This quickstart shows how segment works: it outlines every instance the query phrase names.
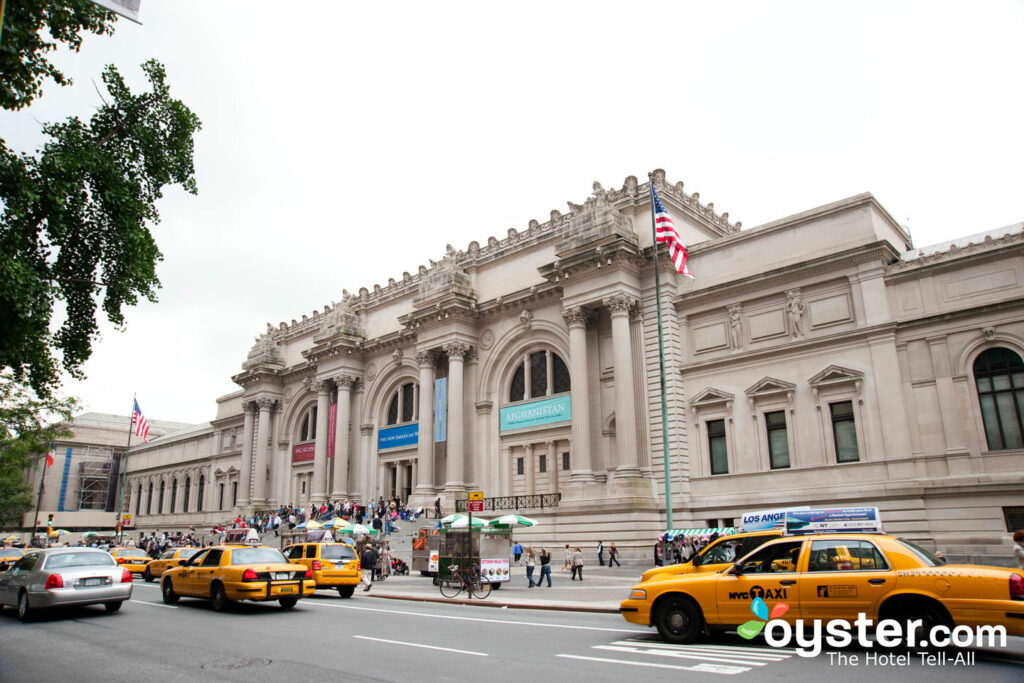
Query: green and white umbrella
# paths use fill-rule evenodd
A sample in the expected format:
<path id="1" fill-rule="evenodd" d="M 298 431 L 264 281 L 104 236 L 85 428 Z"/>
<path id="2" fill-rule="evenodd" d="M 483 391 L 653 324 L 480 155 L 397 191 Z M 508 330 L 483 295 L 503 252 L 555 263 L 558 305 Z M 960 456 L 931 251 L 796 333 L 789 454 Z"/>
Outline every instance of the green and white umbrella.
<path id="1" fill-rule="evenodd" d="M 536 520 L 517 514 L 508 514 L 492 520 L 488 524 L 488 526 L 499 528 L 505 528 L 513 526 L 522 526 L 531 527 L 539 524 Z"/>
<path id="2" fill-rule="evenodd" d="M 463 517 L 456 520 L 451 523 L 450 528 L 454 529 L 465 528 L 469 526 L 469 517 Z M 474 516 L 472 519 L 472 528 L 482 528 L 488 525 L 488 520 L 483 518 Z"/>
<path id="3" fill-rule="evenodd" d="M 465 517 L 467 516 L 460 513 L 453 513 L 439 520 L 439 523 L 443 525 L 450 525 L 456 521 L 467 518 Z"/>
<path id="4" fill-rule="evenodd" d="M 377 530 L 360 524 L 356 524 L 346 528 L 337 529 L 337 533 L 350 533 L 356 535 L 374 535 L 379 534 Z"/>

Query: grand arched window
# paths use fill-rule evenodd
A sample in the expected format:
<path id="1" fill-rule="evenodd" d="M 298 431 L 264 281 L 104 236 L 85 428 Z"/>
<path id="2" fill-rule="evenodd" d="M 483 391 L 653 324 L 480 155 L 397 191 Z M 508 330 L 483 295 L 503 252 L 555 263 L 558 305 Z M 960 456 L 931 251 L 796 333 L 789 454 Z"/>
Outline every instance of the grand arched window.
<path id="1" fill-rule="evenodd" d="M 174 513 L 176 509 L 176 501 L 177 487 L 178 487 L 176 478 L 171 483 L 170 507 L 169 512 Z"/>
<path id="2" fill-rule="evenodd" d="M 982 353 L 974 362 L 973 369 L 988 446 L 989 450 L 998 450 L 1024 448 L 1024 388 L 1024 362 L 1018 354 L 1006 348 L 993 348 Z"/>
<path id="3" fill-rule="evenodd" d="M 135 511 L 135 516 L 138 517 L 140 513 L 141 507 L 141 503 L 143 492 L 143 488 L 141 482 L 137 489 L 137 493 Z"/>
<path id="4" fill-rule="evenodd" d="M 182 512 L 189 512 L 189 505 L 191 486 L 191 479 L 187 476 L 185 480 L 184 486 L 183 497 L 183 505 Z"/>
<path id="5" fill-rule="evenodd" d="M 556 353 L 546 350 L 528 353 L 515 367 L 510 385 L 509 401 L 514 402 L 569 392 L 571 388 L 569 371 L 563 359 Z"/>
<path id="6" fill-rule="evenodd" d="M 410 382 L 402 385 L 394 391 L 388 404 L 388 410 L 386 424 L 393 425 L 411 422 L 418 419 L 418 399 L 417 384 Z"/>
<path id="7" fill-rule="evenodd" d="M 298 442 L 314 441 L 316 438 L 316 427 L 317 423 L 318 409 L 315 404 L 306 409 L 299 421 L 299 425 Z"/>
<path id="8" fill-rule="evenodd" d="M 146 514 L 149 515 L 151 514 L 152 501 L 153 497 L 154 487 L 151 481 L 148 486 L 147 504 L 146 509 Z"/>
<path id="9" fill-rule="evenodd" d="M 205 483 L 205 475 L 201 474 L 199 477 L 197 488 L 197 499 L 196 512 L 203 512 L 203 506 Z"/>
<path id="10" fill-rule="evenodd" d="M 164 506 L 165 481 L 161 480 L 159 488 L 158 505 L 158 514 L 162 514 Z"/>

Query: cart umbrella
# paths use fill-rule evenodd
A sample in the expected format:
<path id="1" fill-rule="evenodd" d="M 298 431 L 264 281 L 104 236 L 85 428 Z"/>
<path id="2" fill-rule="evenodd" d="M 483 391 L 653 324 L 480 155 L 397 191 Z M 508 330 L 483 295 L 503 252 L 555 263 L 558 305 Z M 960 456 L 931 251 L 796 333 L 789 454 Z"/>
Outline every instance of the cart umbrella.
<path id="1" fill-rule="evenodd" d="M 469 517 L 463 517 L 452 522 L 450 528 L 455 529 L 466 528 L 469 524 Z M 488 520 L 478 517 L 472 517 L 472 528 L 482 528 L 488 525 Z"/>
<path id="2" fill-rule="evenodd" d="M 492 520 L 487 525 L 491 527 L 504 528 L 514 526 L 524 526 L 529 527 L 536 526 L 538 522 L 530 518 L 516 514 L 508 514 Z"/>
<path id="3" fill-rule="evenodd" d="M 717 528 L 676 529 L 667 531 L 660 536 L 658 540 L 667 541 L 672 541 L 679 537 L 690 536 L 702 536 L 714 534 L 721 536 L 730 535 L 736 533 L 736 527 L 719 527 Z"/>
<path id="4" fill-rule="evenodd" d="M 352 526 L 350 522 L 339 517 L 336 517 L 323 524 L 323 528 L 334 529 L 338 530 Z"/>

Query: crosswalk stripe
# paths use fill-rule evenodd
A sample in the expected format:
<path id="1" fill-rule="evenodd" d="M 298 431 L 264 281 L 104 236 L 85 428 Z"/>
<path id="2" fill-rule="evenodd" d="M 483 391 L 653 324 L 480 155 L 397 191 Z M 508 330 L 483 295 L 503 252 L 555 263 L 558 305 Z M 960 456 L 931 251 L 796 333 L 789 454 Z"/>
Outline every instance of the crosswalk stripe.
<path id="1" fill-rule="evenodd" d="M 647 662 L 583 656 L 567 654 L 558 654 L 557 657 L 605 663 L 647 667 L 687 671 L 695 671 L 733 675 L 749 671 L 749 667 L 741 667 L 704 663 L 693 666 L 674 665 L 652 662 Z"/>
<path id="2" fill-rule="evenodd" d="M 777 653 L 787 655 L 795 653 L 795 648 L 770 648 L 726 645 L 721 645 L 706 643 L 683 645 L 669 643 L 647 639 L 637 638 L 624 638 L 621 642 L 639 646 L 669 648 L 686 647 L 698 647 L 704 649 L 713 649 L 734 652 L 769 653 Z"/>
<path id="3" fill-rule="evenodd" d="M 703 654 L 748 658 L 753 660 L 782 661 L 792 656 L 786 653 L 777 654 L 770 651 L 751 652 L 743 651 L 731 651 L 726 648 L 706 648 L 702 646 L 668 645 L 657 643 L 646 643 L 642 644 L 635 641 L 614 641 L 611 645 L 627 647 L 649 651 L 669 651 L 684 652 L 692 654 Z"/>
<path id="4" fill-rule="evenodd" d="M 635 648 L 606 645 L 599 645 L 593 649 L 597 649 L 628 653 L 652 655 L 656 656 L 683 659 L 688 659 L 711 662 L 743 665 L 750 667 L 762 667 L 772 662 L 750 659 L 744 659 L 737 657 L 730 657 L 708 653 L 691 654 L 683 652 L 659 650 L 639 650 Z"/>

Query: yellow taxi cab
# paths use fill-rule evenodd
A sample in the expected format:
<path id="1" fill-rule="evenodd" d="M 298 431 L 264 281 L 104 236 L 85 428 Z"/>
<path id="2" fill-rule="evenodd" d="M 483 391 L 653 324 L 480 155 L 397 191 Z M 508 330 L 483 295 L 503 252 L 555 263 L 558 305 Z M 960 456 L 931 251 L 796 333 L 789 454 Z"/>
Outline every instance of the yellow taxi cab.
<path id="1" fill-rule="evenodd" d="M 704 633 L 733 629 L 753 619 L 752 607 L 756 598 L 761 598 L 773 615 L 787 622 L 841 619 L 853 621 L 862 613 L 875 624 L 882 619 L 895 619 L 905 624 L 918 619 L 928 633 L 933 626 L 1004 626 L 1008 635 L 1024 635 L 1024 572 L 1002 567 L 946 564 L 930 552 L 906 540 L 877 533 L 832 533 L 807 536 L 787 536 L 768 542 L 720 573 L 693 573 L 672 578 L 658 578 L 635 585 L 619 611 L 628 622 L 656 627 L 664 639 L 681 643 L 692 642 Z"/>
<path id="2" fill-rule="evenodd" d="M 283 609 L 291 609 L 301 597 L 310 597 L 317 587 L 309 569 L 301 565 L 289 563 L 278 549 L 265 546 L 241 545 L 221 545 L 203 549 L 187 560 L 178 560 L 180 566 L 169 568 L 160 579 L 163 603 L 175 604 L 181 596 L 209 598 L 215 611 L 223 611 L 234 601 L 278 601 Z"/>
<path id="3" fill-rule="evenodd" d="M 10 546 L 12 547 L 4 547 L 0 548 L 0 571 L 5 571 L 13 566 L 25 553 L 24 549 Z"/>
<path id="4" fill-rule="evenodd" d="M 697 572 L 719 572 L 729 567 L 737 559 L 751 552 L 765 543 L 783 535 L 782 530 L 763 530 L 751 532 L 731 534 L 719 538 L 708 545 L 699 553 L 686 562 L 668 565 L 647 570 L 642 574 L 641 581 L 659 580 Z"/>
<path id="5" fill-rule="evenodd" d="M 341 598 L 350 598 L 360 582 L 360 561 L 354 547 L 349 544 L 308 540 L 285 547 L 283 552 L 288 561 L 302 565 L 309 569 L 317 588 L 337 589 Z"/>
<path id="6" fill-rule="evenodd" d="M 111 555 L 121 567 L 127 569 L 134 575 L 143 575 L 150 559 L 142 549 L 126 547 L 113 548 L 109 551 Z"/>
<path id="7" fill-rule="evenodd" d="M 166 550 L 156 559 L 150 561 L 143 573 L 143 578 L 148 582 L 152 582 L 156 579 L 160 578 L 166 571 L 172 567 L 179 566 L 179 560 L 190 558 L 201 550 L 201 548 L 189 547 L 180 547 Z"/>

